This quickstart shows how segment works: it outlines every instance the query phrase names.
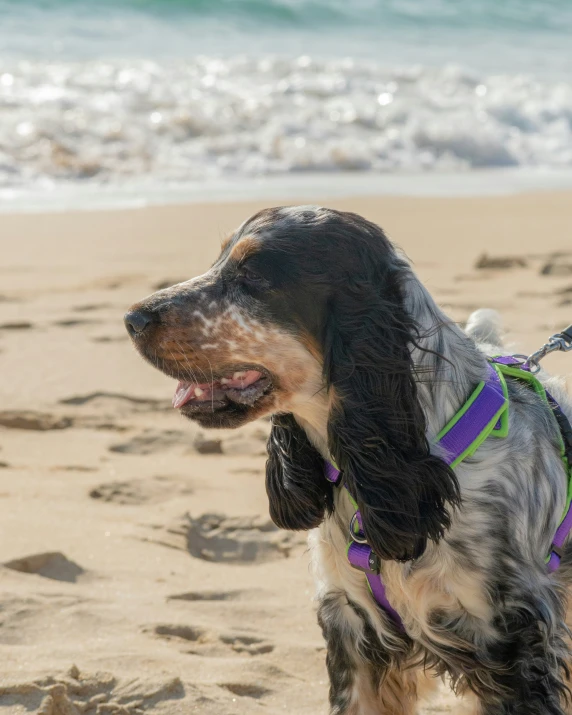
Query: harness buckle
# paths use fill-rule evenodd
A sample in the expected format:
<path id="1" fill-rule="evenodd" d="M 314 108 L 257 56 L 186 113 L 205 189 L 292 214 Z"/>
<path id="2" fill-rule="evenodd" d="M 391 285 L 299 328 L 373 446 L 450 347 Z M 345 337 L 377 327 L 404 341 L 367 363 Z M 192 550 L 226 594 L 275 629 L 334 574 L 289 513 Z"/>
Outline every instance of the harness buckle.
<path id="1" fill-rule="evenodd" d="M 554 553 L 555 554 L 561 559 L 563 558 L 564 554 L 563 548 L 558 546 L 554 544 L 552 544 L 550 549 L 550 553 Z"/>
<path id="2" fill-rule="evenodd" d="M 331 481 L 332 485 L 337 488 L 341 486 L 344 480 L 344 474 L 342 470 L 341 471 L 340 469 L 337 477 L 335 481 Z"/>
<path id="3" fill-rule="evenodd" d="M 358 513 L 356 512 L 352 517 L 349 524 L 349 532 L 351 540 L 355 543 L 360 544 L 368 544 L 367 539 L 363 533 L 363 536 L 358 520 Z M 356 524 L 358 528 L 356 531 Z"/>
<path id="4" fill-rule="evenodd" d="M 369 553 L 367 556 L 367 566 L 361 564 L 351 557 L 351 553 L 348 554 L 348 559 L 351 566 L 355 569 L 366 574 L 375 575 L 379 575 L 381 570 L 381 562 L 378 556 L 369 547 Z"/>
<path id="5" fill-rule="evenodd" d="M 369 569 L 355 564 L 350 564 L 353 568 L 366 574 L 379 575 L 380 571 L 380 563 L 379 559 L 373 550 L 369 558 Z"/>

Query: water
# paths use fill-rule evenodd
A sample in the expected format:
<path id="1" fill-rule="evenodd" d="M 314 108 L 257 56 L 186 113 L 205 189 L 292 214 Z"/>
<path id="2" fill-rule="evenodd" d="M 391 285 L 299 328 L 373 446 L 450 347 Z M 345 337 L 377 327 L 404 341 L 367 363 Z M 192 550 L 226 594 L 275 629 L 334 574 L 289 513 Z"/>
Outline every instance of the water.
<path id="1" fill-rule="evenodd" d="M 407 173 L 430 175 L 481 171 L 572 172 L 572 2 L 568 0 L 239 0 L 0 0 L 0 198 L 73 186 L 116 188 L 129 191 L 231 181 L 250 181 L 312 173 L 346 175 L 365 172 L 374 177 Z"/>
<path id="2" fill-rule="evenodd" d="M 485 72 L 531 72 L 569 78 L 572 70 L 572 3 L 568 0 L 0 0 L 2 55 L 21 58 L 80 60 L 127 57 L 155 59 L 192 58 L 197 54 L 218 55 L 277 53 L 284 55 L 316 54 L 329 57 L 352 56 L 376 61 L 383 65 L 421 63 L 437 66 L 457 62 Z"/>

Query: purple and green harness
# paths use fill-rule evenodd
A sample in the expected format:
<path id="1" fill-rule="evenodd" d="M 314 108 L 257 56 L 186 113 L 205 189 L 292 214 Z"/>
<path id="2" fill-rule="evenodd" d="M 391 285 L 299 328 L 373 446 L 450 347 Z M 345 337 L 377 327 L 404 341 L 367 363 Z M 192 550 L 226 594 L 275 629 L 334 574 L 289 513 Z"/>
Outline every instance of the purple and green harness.
<path id="1" fill-rule="evenodd" d="M 435 438 L 443 460 L 453 468 L 475 453 L 482 443 L 489 437 L 502 438 L 508 436 L 509 422 L 509 399 L 505 376 L 521 380 L 528 386 L 547 404 L 558 424 L 561 457 L 568 477 L 567 497 L 563 515 L 555 534 L 546 561 L 548 571 L 553 572 L 559 567 L 563 552 L 564 543 L 572 527 L 572 426 L 556 401 L 534 375 L 539 369 L 539 360 L 553 350 L 572 350 L 572 325 L 565 330 L 551 337 L 541 349 L 529 357 L 517 355 L 491 357 L 487 365 L 487 378 L 479 383 L 466 402 Z M 344 486 L 355 511 L 349 525 L 350 539 L 347 548 L 347 557 L 350 565 L 364 573 L 372 595 L 377 603 L 389 616 L 399 628 L 403 629 L 401 618 L 388 601 L 384 584 L 380 574 L 381 562 L 368 543 L 357 502 L 344 483 L 343 475 L 333 463 L 325 462 L 325 473 L 327 480 L 337 487 Z"/>

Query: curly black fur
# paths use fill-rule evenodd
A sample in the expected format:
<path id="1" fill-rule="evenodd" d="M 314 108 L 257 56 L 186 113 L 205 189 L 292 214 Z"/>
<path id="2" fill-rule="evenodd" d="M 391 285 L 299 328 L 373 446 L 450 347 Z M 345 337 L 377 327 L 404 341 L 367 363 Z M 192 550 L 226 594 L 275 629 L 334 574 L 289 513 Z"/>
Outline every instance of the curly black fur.
<path id="1" fill-rule="evenodd" d="M 570 691 L 564 679 L 570 676 L 567 660 L 566 628 L 562 626 L 564 622 L 564 607 L 559 594 L 551 589 L 540 589 L 538 593 L 521 594 L 520 604 L 507 604 L 494 619 L 495 637 L 483 648 L 476 648 L 474 642 L 463 640 L 461 623 L 463 616 L 437 611 L 432 614 L 431 621 L 432 638 L 421 640 L 427 649 L 422 660 L 440 674 L 449 676 L 454 689 L 461 693 L 470 689 L 480 698 L 483 715 L 564 715 L 563 705 L 570 702 Z"/>
<path id="2" fill-rule="evenodd" d="M 310 443 L 304 431 L 290 414 L 273 415 L 271 432 L 268 443 L 268 458 L 266 472 L 266 488 L 269 499 L 271 517 L 275 524 L 281 528 L 293 530 L 308 530 L 319 525 L 327 513 L 331 513 L 333 506 L 333 498 L 332 487 L 325 478 L 323 460 Z"/>
<path id="3" fill-rule="evenodd" d="M 404 308 L 402 283 L 405 267 L 387 247 L 387 242 L 381 230 L 374 227 L 378 234 L 377 241 L 368 242 L 364 248 L 361 272 L 339 288 L 330 304 L 325 346 L 325 372 L 328 383 L 338 396 L 340 404 L 330 417 L 329 432 L 330 449 L 359 504 L 368 541 L 374 550 L 384 559 L 410 560 L 423 553 L 428 538 L 438 541 L 450 524 L 449 506 L 459 503 L 458 485 L 454 472 L 439 458 L 431 455 L 425 433 L 425 419 L 418 400 L 411 351 L 418 338 L 418 328 Z"/>
<path id="4" fill-rule="evenodd" d="M 406 262 L 400 259 L 380 227 L 355 214 L 331 211 L 326 219 L 317 220 L 311 211 L 299 226 L 296 241 L 288 231 L 282 236 L 277 219 L 273 227 L 273 246 L 280 252 L 281 280 L 288 284 L 287 307 L 281 292 L 275 308 L 269 297 L 266 304 L 280 320 L 288 309 L 289 319 L 309 333 L 322 349 L 325 383 L 335 398 L 329 425 L 329 448 L 359 504 L 368 540 L 375 552 L 384 559 L 412 560 L 424 551 L 428 539 L 439 540 L 450 524 L 449 509 L 460 502 L 456 474 L 440 459 L 431 455 L 425 433 L 426 423 L 418 398 L 411 351 L 419 340 L 418 327 L 405 308 L 403 283 L 410 274 Z M 270 470 L 280 469 L 279 461 L 285 461 L 284 473 L 294 469 L 296 488 L 268 492 L 290 502 L 272 507 L 282 527 L 309 528 L 301 524 L 317 525 L 320 510 L 316 507 L 327 502 L 322 479 L 316 479 L 317 459 L 306 439 L 299 435 L 295 441 L 269 440 Z M 299 259 L 299 242 L 304 239 L 308 253 L 303 264 Z M 295 515 L 295 510 L 312 506 L 310 513 Z M 346 258 L 341 264 L 335 257 L 342 255 Z M 318 498 L 317 489 L 322 489 L 322 498 Z M 277 479 L 271 472 L 270 482 Z"/>

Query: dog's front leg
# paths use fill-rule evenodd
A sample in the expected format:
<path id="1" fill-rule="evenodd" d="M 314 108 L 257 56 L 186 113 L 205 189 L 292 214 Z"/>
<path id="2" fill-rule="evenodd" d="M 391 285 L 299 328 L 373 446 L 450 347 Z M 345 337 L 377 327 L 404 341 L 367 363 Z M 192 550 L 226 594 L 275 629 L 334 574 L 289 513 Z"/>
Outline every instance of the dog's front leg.
<path id="1" fill-rule="evenodd" d="M 395 648 L 384 645 L 362 609 L 350 602 L 344 593 L 336 592 L 328 595 L 321 602 L 318 616 L 327 646 L 327 665 L 330 682 L 330 715 L 413 715 L 417 698 L 417 675 L 414 670 L 401 668 L 410 645 L 405 636 L 394 635 Z"/>
<path id="2" fill-rule="evenodd" d="M 509 608 L 502 614 L 501 637 L 488 654 L 488 673 L 475 673 L 489 678 L 490 688 L 481 686 L 476 689 L 481 698 L 481 715 L 565 715 L 569 694 L 566 679 L 570 653 L 567 641 L 567 633 L 560 618 L 559 595 L 547 588 L 537 594 L 523 594 L 521 602 L 515 607 Z"/>
<path id="3" fill-rule="evenodd" d="M 441 671 L 448 670 L 460 691 L 472 690 L 478 700 L 477 715 L 565 715 L 565 706 L 569 695 L 566 680 L 570 658 L 567 631 L 564 624 L 564 607 L 561 594 L 550 582 L 547 576 L 522 567 L 522 577 L 505 578 L 503 585 L 507 589 L 503 599 L 499 601 L 484 634 L 478 619 L 472 619 L 465 611 L 434 611 L 430 617 L 430 625 L 421 643 L 442 662 Z"/>

